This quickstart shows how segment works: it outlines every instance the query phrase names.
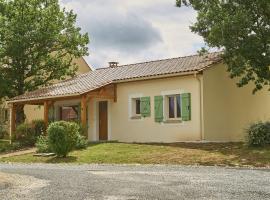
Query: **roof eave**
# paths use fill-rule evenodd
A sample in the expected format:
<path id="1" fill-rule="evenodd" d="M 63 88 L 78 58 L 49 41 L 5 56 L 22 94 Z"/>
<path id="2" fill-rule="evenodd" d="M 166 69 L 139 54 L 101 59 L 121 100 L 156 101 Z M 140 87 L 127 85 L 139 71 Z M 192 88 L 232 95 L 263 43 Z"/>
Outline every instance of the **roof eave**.
<path id="1" fill-rule="evenodd" d="M 28 98 L 13 100 L 8 100 L 7 102 L 8 104 L 17 103 L 30 102 L 42 100 L 51 100 L 61 98 L 74 97 L 82 95 L 79 93 L 75 93 L 73 94 L 62 95 L 52 96 L 40 97 L 32 98 Z"/>
<path id="2" fill-rule="evenodd" d="M 195 73 L 200 72 L 197 70 L 191 70 L 193 71 L 180 72 L 176 73 L 172 73 L 156 75 L 145 76 L 136 78 L 122 79 L 114 80 L 113 83 L 117 83 L 130 82 L 143 80 L 147 80 L 163 78 L 179 76 L 192 75 Z"/>

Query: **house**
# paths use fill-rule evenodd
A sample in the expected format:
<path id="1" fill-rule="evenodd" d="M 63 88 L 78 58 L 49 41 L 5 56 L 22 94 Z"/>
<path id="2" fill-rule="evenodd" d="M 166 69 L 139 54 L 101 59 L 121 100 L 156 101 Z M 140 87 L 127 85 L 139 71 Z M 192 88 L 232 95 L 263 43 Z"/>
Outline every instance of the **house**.
<path id="1" fill-rule="evenodd" d="M 86 127 L 86 131 L 89 141 L 108 140 L 116 140 L 124 142 L 167 142 L 190 141 L 215 141 L 219 142 L 232 141 L 240 141 L 245 138 L 244 129 L 252 122 L 260 120 L 268 120 L 270 116 L 270 97 L 269 92 L 265 90 L 259 91 L 256 95 L 252 94 L 253 84 L 240 88 L 236 87 L 236 80 L 230 79 L 228 73 L 219 53 L 210 53 L 204 56 L 196 55 L 118 66 L 117 62 L 111 62 L 109 67 L 98 69 L 78 76 L 72 79 L 16 97 L 9 101 L 11 105 L 11 131 L 15 130 L 15 117 L 16 105 L 21 104 L 39 105 L 44 106 L 44 120 L 47 125 L 49 121 L 62 120 L 71 120 L 78 119 Z"/>
<path id="2" fill-rule="evenodd" d="M 24 110 L 26 117 L 26 121 L 30 122 L 36 119 L 41 119 L 43 118 L 43 114 L 44 112 L 43 107 L 34 105 L 26 105 L 24 109 Z M 93 70 L 92 69 L 91 66 L 89 66 L 82 56 L 81 58 L 74 59 L 73 63 L 76 63 L 78 67 L 77 75 L 81 74 L 86 73 Z M 9 117 L 8 106 L 5 101 L 0 105 L 0 124 L 4 124 L 4 125 L 8 126 L 9 121 Z"/>

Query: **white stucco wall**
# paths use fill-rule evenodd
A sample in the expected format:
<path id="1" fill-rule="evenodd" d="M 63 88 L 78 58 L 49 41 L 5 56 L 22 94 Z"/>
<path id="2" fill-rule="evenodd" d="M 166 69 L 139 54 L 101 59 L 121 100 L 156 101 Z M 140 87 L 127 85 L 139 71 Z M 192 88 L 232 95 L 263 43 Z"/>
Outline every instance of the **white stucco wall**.
<path id="1" fill-rule="evenodd" d="M 205 140 L 212 141 L 243 141 L 245 138 L 245 129 L 253 122 L 270 120 L 270 92 L 265 88 L 255 94 L 251 94 L 255 84 L 250 83 L 249 85 L 240 88 L 236 86 L 237 80 L 230 78 L 225 66 L 226 65 L 220 64 L 203 71 L 203 85 L 204 123 L 204 130 Z"/>
<path id="2" fill-rule="evenodd" d="M 201 139 L 200 120 L 200 114 L 199 89 L 200 85 L 198 80 L 192 75 L 188 76 L 181 76 L 169 78 L 131 82 L 117 84 L 117 103 L 111 102 L 111 114 L 112 134 L 111 139 L 126 142 L 166 142 L 189 141 L 197 141 Z M 191 93 L 191 97 L 192 117 L 191 121 L 176 123 L 159 123 L 155 122 L 154 113 L 154 96 L 161 95 L 184 93 L 185 92 Z M 130 98 L 137 96 L 150 96 L 151 100 L 151 115 L 152 116 L 140 119 L 130 119 Z"/>

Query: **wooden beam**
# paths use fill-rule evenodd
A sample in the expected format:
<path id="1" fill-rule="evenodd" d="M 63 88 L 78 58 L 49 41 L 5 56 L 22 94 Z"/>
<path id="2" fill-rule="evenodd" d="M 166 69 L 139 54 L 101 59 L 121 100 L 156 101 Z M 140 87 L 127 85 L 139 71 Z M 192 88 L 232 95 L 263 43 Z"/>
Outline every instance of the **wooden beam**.
<path id="1" fill-rule="evenodd" d="M 114 100 L 114 96 L 110 95 L 105 96 L 107 95 L 95 95 L 91 94 L 86 96 L 90 98 L 104 99 L 110 99 Z"/>
<path id="2" fill-rule="evenodd" d="M 11 104 L 10 107 L 10 143 L 12 143 L 12 136 L 15 132 L 16 128 L 16 106 L 15 104 Z"/>
<path id="3" fill-rule="evenodd" d="M 83 95 L 81 99 L 81 124 L 82 126 L 85 131 L 85 135 L 86 135 L 87 119 L 87 96 L 85 95 Z"/>
<path id="4" fill-rule="evenodd" d="M 44 103 L 44 121 L 46 129 L 47 129 L 49 121 L 49 103 L 50 102 L 46 101 Z"/>

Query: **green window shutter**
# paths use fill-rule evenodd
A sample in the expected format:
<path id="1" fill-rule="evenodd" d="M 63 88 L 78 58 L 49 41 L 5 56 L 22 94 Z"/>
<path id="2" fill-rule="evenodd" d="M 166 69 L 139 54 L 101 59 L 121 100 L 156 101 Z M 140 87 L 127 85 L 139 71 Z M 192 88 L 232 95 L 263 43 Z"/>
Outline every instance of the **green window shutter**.
<path id="1" fill-rule="evenodd" d="M 181 102 L 182 116 L 182 120 L 185 121 L 190 121 L 191 119 L 191 94 L 189 93 L 185 93 L 181 94 Z"/>
<path id="2" fill-rule="evenodd" d="M 155 105 L 155 122 L 162 122 L 163 120 L 163 96 L 156 96 L 154 97 Z"/>
<path id="3" fill-rule="evenodd" d="M 144 117 L 150 117 L 151 113 L 150 101 L 150 97 L 141 97 L 140 100 L 140 107 L 141 115 Z"/>

